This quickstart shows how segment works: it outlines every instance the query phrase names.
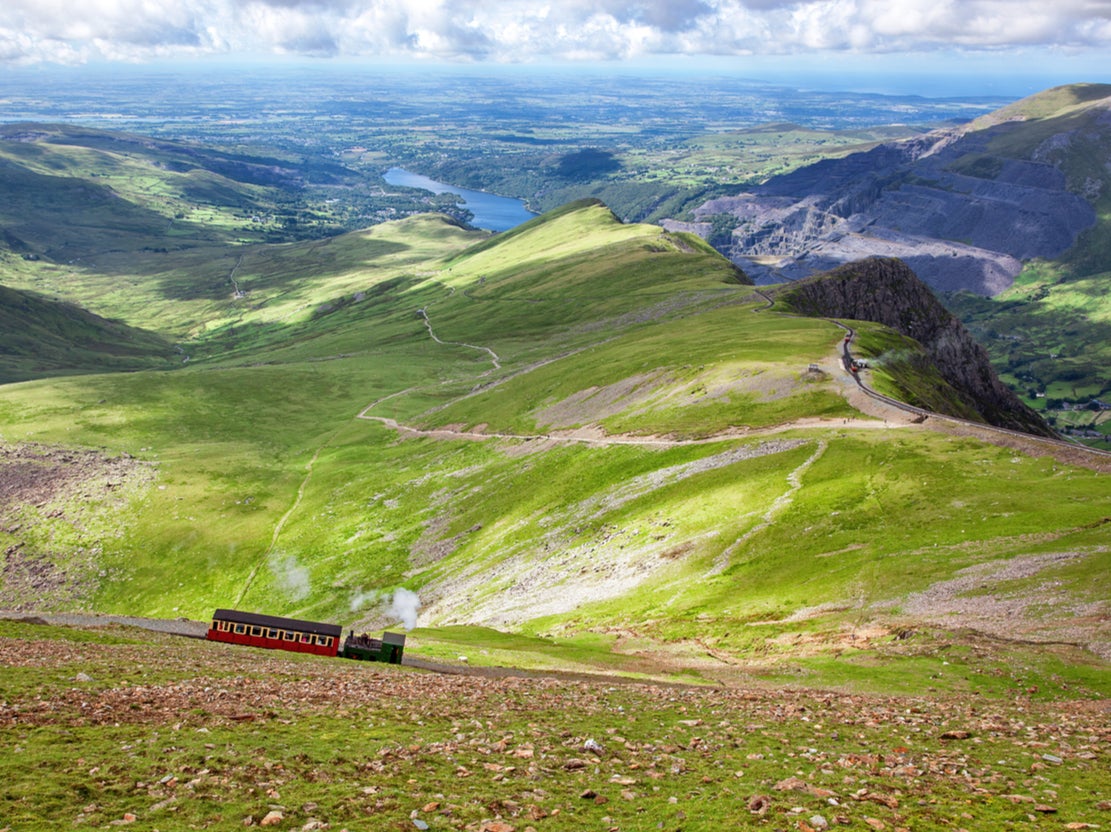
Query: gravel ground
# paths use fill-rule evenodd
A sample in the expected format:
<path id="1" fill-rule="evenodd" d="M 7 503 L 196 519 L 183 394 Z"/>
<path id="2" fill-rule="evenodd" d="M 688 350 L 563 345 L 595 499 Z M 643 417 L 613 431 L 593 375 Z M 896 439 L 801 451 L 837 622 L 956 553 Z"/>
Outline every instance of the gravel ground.
<path id="1" fill-rule="evenodd" d="M 130 626 L 176 635 L 198 638 L 204 638 L 209 623 L 182 618 L 176 619 L 157 619 L 118 615 L 87 613 L 30 613 L 23 611 L 0 610 L 0 619 L 61 626 L 82 627 Z"/>

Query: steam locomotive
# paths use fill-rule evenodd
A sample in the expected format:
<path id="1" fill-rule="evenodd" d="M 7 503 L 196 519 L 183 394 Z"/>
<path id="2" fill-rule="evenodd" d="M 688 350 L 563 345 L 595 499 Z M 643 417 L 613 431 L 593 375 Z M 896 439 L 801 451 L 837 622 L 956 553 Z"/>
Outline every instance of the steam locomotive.
<path id="1" fill-rule="evenodd" d="M 382 639 L 372 638 L 367 635 L 356 635 L 353 631 L 341 641 L 343 628 L 337 625 L 218 608 L 213 615 L 212 623 L 206 634 L 208 640 L 326 656 L 401 664 L 406 636 L 400 633 L 384 632 Z"/>

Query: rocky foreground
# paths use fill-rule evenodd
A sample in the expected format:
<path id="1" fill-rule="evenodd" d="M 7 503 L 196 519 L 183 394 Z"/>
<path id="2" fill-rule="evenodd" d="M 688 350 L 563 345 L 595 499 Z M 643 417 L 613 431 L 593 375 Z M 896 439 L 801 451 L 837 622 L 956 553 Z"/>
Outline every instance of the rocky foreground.
<path id="1" fill-rule="evenodd" d="M 95 633 L 0 621 L 0 739 L 8 751 L 0 760 L 0 817 L 8 830 L 127 826 L 162 830 L 267 826 L 279 829 L 458 829 L 506 832 L 534 830 L 907 829 L 1107 828 L 1111 821 L 1111 707 L 1102 699 L 1053 702 L 994 700 L 984 697 L 879 697 L 801 690 L 729 690 L 575 680 L 449 676 L 396 667 L 311 659 L 122 629 Z"/>

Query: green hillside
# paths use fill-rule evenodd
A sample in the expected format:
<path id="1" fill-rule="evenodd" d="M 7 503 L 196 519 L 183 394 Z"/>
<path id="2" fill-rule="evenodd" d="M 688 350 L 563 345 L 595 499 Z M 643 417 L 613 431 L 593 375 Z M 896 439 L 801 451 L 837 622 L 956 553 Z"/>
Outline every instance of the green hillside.
<path id="1" fill-rule="evenodd" d="M 101 318 L 71 304 L 0 286 L 0 383 L 76 373 L 124 371 L 155 368 L 168 369 L 176 356 L 172 346 L 154 334 Z"/>
<path id="2" fill-rule="evenodd" d="M 1106 486 L 1099 471 L 858 410 L 836 358 L 843 332 L 827 321 L 774 314 L 730 264 L 696 238 L 618 222 L 600 202 L 567 206 L 497 238 L 468 232 L 442 217 L 419 217 L 316 243 L 244 247 L 191 261 L 156 251 L 109 269 L 65 272 L 73 295 L 89 307 L 179 338 L 190 359 L 181 369 L 32 381 L 0 387 L 0 465 L 8 492 L 0 520 L 0 548 L 7 550 L 0 608 L 70 608 L 204 619 L 214 607 L 234 607 L 376 627 L 398 620 L 390 599 L 400 587 L 418 593 L 422 606 L 415 655 L 474 655 L 473 660 L 644 671 L 637 655 L 649 651 L 674 670 L 716 679 L 743 671 L 900 690 L 923 683 L 954 626 L 1107 648 Z M 1050 696 L 1065 692 L 1084 659 L 1033 652 L 1022 659 Z M 967 672 L 937 683 L 961 691 L 1014 662 L 993 652 Z M 61 286 L 62 271 L 30 270 L 22 277 Z M 1088 612 L 1083 627 L 1052 612 L 1057 608 Z M 518 633 L 508 642 L 488 628 Z"/>
<path id="3" fill-rule="evenodd" d="M 275 160 L 243 158 L 235 161 L 226 154 L 118 133 L 60 125 L 12 124 L 0 127 L 0 222 L 4 230 L 4 243 L 17 253 L 64 263 L 86 261 L 106 252 L 179 249 L 199 244 L 234 242 L 241 238 L 261 240 L 274 222 L 259 222 L 259 215 L 270 215 L 289 199 L 289 190 L 297 184 L 296 170 L 278 167 Z"/>

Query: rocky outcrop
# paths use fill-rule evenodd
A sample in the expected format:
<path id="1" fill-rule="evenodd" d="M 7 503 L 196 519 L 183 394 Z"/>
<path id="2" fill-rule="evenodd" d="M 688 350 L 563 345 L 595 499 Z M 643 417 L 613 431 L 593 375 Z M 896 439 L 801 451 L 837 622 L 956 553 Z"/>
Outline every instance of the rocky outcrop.
<path id="1" fill-rule="evenodd" d="M 941 305 L 930 290 L 904 262 L 890 258 L 872 258 L 842 266 L 832 271 L 810 277 L 785 287 L 776 297 L 803 314 L 876 322 L 891 328 L 921 344 L 941 375 L 957 394 L 961 404 L 977 413 L 989 424 L 1046 436 L 1054 435 L 1036 413 L 1028 408 L 996 375 L 983 348 L 975 341 L 960 321 Z M 964 415 L 962 406 L 954 415 Z"/>
<path id="2" fill-rule="evenodd" d="M 771 180 L 747 193 L 710 200 L 694 211 L 695 221 L 730 213 L 737 221 L 729 244 L 718 247 L 760 284 L 803 277 L 867 255 L 890 256 L 907 260 L 926 284 L 943 291 L 963 289 L 990 296 L 1009 288 L 1026 259 L 1058 257 L 1097 219 L 1092 204 L 1106 184 L 1098 178 L 1069 179 L 1073 151 L 1091 156 L 1092 135 L 1111 137 L 1111 98 L 1088 102 L 1082 117 L 1069 110 L 1056 127 L 1051 119 L 998 119 L 937 131 L 909 140 L 890 143 L 839 159 L 825 160 Z"/>

